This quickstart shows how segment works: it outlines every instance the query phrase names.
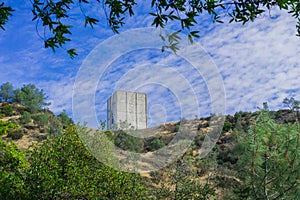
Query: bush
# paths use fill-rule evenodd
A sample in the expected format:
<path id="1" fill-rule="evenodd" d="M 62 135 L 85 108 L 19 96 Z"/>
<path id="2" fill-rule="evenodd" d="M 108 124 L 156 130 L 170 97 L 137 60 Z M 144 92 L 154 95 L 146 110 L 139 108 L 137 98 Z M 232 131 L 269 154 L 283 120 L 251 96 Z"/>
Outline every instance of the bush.
<path id="1" fill-rule="evenodd" d="M 31 122 L 31 120 L 32 118 L 30 113 L 26 111 L 25 110 L 23 114 L 20 118 L 20 122 L 23 124 L 26 124 L 30 122 Z"/>
<path id="2" fill-rule="evenodd" d="M 63 130 L 63 125 L 61 121 L 58 117 L 53 117 L 50 121 L 49 130 L 49 134 L 52 135 L 56 135 L 54 136 L 60 135 Z"/>
<path id="3" fill-rule="evenodd" d="M 223 133 L 227 132 L 232 129 L 232 123 L 227 121 L 226 121 L 223 126 L 223 130 L 222 131 Z"/>
<path id="4" fill-rule="evenodd" d="M 7 134 L 9 130 L 14 129 L 18 129 L 19 127 L 19 126 L 9 121 L 0 121 L 0 136 L 3 135 Z"/>
<path id="5" fill-rule="evenodd" d="M 124 150 L 127 150 L 136 152 L 140 152 L 142 151 L 144 146 L 144 142 L 143 139 L 135 137 L 121 130 L 120 130 L 115 138 L 114 143 L 115 145 Z"/>
<path id="6" fill-rule="evenodd" d="M 26 199 L 25 181 L 25 177 L 24 173 L 27 169 L 28 163 L 25 158 L 25 152 L 20 151 L 16 145 L 12 142 L 8 143 L 4 141 L 0 138 L 0 194 L 0 199 L 17 199 L 15 200 L 22 199 Z"/>
<path id="7" fill-rule="evenodd" d="M 6 116 L 11 116 L 15 113 L 13 113 L 14 111 L 14 107 L 13 109 L 12 105 L 8 104 L 9 105 L 6 105 L 0 108 L 0 113 L 5 115 Z"/>
<path id="8" fill-rule="evenodd" d="M 12 87 L 11 83 L 7 82 L 3 84 L 0 87 L 0 101 L 7 102 L 12 100 L 13 96 L 13 85 Z"/>
<path id="9" fill-rule="evenodd" d="M 68 116 L 65 110 L 62 110 L 64 111 L 57 116 L 59 119 L 60 119 L 63 126 L 63 128 L 65 128 L 71 125 L 72 123 L 73 125 L 73 120 Z"/>
<path id="10" fill-rule="evenodd" d="M 14 139 L 12 140 L 17 140 L 22 138 L 24 134 L 24 131 L 20 129 L 18 130 L 12 130 L 14 129 L 11 130 L 8 132 L 7 137 Z"/>
<path id="11" fill-rule="evenodd" d="M 48 125 L 49 119 L 50 117 L 48 113 L 44 113 L 42 114 L 38 114 L 40 115 L 33 116 L 34 122 L 40 127 L 42 127 Z"/>
<path id="12" fill-rule="evenodd" d="M 156 138 L 152 140 L 147 148 L 149 151 L 154 151 L 159 149 L 165 146 L 165 145 L 162 139 L 160 138 Z"/>
<path id="13" fill-rule="evenodd" d="M 229 163 L 233 164 L 237 163 L 238 159 L 238 157 L 234 155 L 234 153 L 230 150 L 227 150 L 223 151 L 219 151 L 219 153 L 217 157 L 218 161 L 220 164 L 222 163 L 231 162 Z"/>
<path id="14" fill-rule="evenodd" d="M 30 165 L 26 179 L 26 185 L 30 190 L 30 199 L 100 199 L 104 200 L 115 199 L 144 199 L 145 191 L 140 178 L 138 174 L 120 172 L 101 163 L 94 157 L 90 154 L 82 142 L 76 129 L 69 126 L 64 133 L 54 137 L 48 137 L 46 141 L 40 146 L 36 145 L 33 149 L 28 160 Z M 97 144 L 101 144 L 101 137 L 93 137 L 89 138 Z M 88 137 L 88 130 L 78 130 L 79 133 Z"/>
<path id="15" fill-rule="evenodd" d="M 176 125 L 174 129 L 174 132 L 178 132 L 180 128 L 180 125 Z"/>

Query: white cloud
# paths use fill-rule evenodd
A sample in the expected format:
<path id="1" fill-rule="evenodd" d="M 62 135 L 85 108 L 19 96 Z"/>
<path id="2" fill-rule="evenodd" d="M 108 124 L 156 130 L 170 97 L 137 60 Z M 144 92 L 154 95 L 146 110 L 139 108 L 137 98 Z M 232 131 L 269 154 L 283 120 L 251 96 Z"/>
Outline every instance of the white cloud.
<path id="1" fill-rule="evenodd" d="M 300 89 L 298 80 L 300 73 L 298 56 L 300 52 L 299 47 L 300 38 L 295 36 L 295 20 L 284 12 L 275 10 L 271 11 L 280 17 L 273 19 L 266 16 L 244 26 L 237 24 L 219 25 L 212 31 L 200 40 L 201 44 L 206 48 L 213 57 L 223 76 L 226 90 L 228 112 L 233 112 L 241 110 L 253 110 L 257 106 L 261 106 L 263 101 L 269 101 L 270 106 L 276 109 L 280 108 L 282 97 L 290 95 L 288 90 L 295 90 L 299 95 Z"/>

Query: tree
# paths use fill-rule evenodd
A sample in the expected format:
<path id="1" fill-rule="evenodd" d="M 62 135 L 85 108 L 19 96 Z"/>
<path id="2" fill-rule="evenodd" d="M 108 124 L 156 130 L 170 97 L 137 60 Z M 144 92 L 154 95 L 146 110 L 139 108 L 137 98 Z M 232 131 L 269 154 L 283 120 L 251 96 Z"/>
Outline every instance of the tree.
<path id="1" fill-rule="evenodd" d="M 261 110 L 261 112 L 257 119 L 250 127 L 247 134 L 239 134 L 239 142 L 242 146 L 242 150 L 240 154 L 238 178 L 242 181 L 239 190 L 236 191 L 237 195 L 237 199 L 266 199 L 270 200 L 274 199 L 297 199 L 300 194 L 300 150 L 300 134 L 299 123 L 291 124 L 276 124 L 270 117 L 268 111 Z"/>
<path id="2" fill-rule="evenodd" d="M 283 100 L 283 104 L 285 104 L 293 113 L 296 112 L 296 118 L 299 119 L 299 113 L 300 105 L 300 101 L 294 99 L 294 97 L 290 97 L 292 98 L 286 98 Z"/>
<path id="3" fill-rule="evenodd" d="M 133 199 L 147 199 L 144 186 L 139 175 L 130 173 L 121 172 L 106 166 L 92 156 L 81 141 L 75 127 L 71 126 L 66 129 L 63 133 L 57 136 L 48 137 L 44 143 L 31 146 L 30 150 L 21 152 L 13 142 L 8 143 L 0 138 L 0 199 L 6 200 L 13 199 L 19 200 L 34 199 L 99 199 L 103 200 L 118 199 L 122 200 Z"/>
<path id="4" fill-rule="evenodd" d="M 30 199 L 100 199 L 104 200 L 117 199 L 145 199 L 145 189 L 142 185 L 139 175 L 135 174 L 121 172 L 111 168 L 101 163 L 89 153 L 80 139 L 76 128 L 72 126 L 67 128 L 64 132 L 57 136 L 49 137 L 39 148 L 38 144 L 31 153 L 29 159 L 30 167 L 27 173 L 26 184 L 29 188 L 28 189 L 31 193 Z"/>
<path id="5" fill-rule="evenodd" d="M 292 111 L 299 111 L 300 107 L 300 101 L 296 100 L 292 97 L 290 98 L 286 98 L 283 100 L 283 104 L 284 104 Z"/>
<path id="6" fill-rule="evenodd" d="M 63 126 L 65 128 L 69 126 L 74 123 L 72 119 L 70 118 L 66 112 L 66 110 L 62 110 L 64 111 L 60 113 L 57 117 L 60 119 Z"/>
<path id="7" fill-rule="evenodd" d="M 11 99 L 12 101 L 13 95 L 13 85 L 12 87 L 11 83 L 8 82 L 4 83 L 4 84 L 0 86 L 0 100 L 6 102 L 10 101 Z"/>
<path id="8" fill-rule="evenodd" d="M 179 32 L 184 30 L 188 32 L 188 39 L 192 42 L 194 38 L 199 37 L 199 30 L 192 28 L 197 24 L 201 22 L 201 14 L 206 13 L 212 16 L 213 22 L 223 23 L 223 18 L 230 17 L 229 22 L 237 22 L 245 24 L 250 21 L 253 21 L 263 13 L 270 10 L 275 7 L 285 10 L 293 16 L 297 21 L 296 30 L 297 28 L 297 36 L 300 36 L 300 2 L 296 0 L 282 1 L 284 0 L 154 0 L 148 1 L 152 8 L 149 15 L 153 16 L 153 21 L 152 25 L 156 27 L 165 27 L 171 21 L 176 22 Z M 89 26 L 93 28 L 101 19 L 88 15 L 88 12 L 84 12 L 85 8 L 89 4 L 97 5 L 102 9 L 105 14 L 107 22 L 113 31 L 118 33 L 119 28 L 123 26 L 127 17 L 134 17 L 134 8 L 137 3 L 135 0 L 106 0 L 102 1 L 98 0 L 62 0 L 58 1 L 38 0 L 33 0 L 32 5 L 33 21 L 37 22 L 37 26 L 42 26 L 45 32 L 43 40 L 46 48 L 50 48 L 54 51 L 58 48 L 62 47 L 66 42 L 71 41 L 68 37 L 71 33 L 72 24 L 68 20 L 72 11 L 76 9 L 76 5 L 80 7 L 84 21 L 84 26 Z M 4 29 L 4 26 L 14 11 L 13 8 L 2 3 L 0 6 L 0 28 Z M 67 51 L 72 58 L 77 54 L 74 47 Z M 176 46 L 176 41 L 170 41 L 170 48 L 175 44 Z"/>
<path id="9" fill-rule="evenodd" d="M 20 89 L 16 89 L 14 92 L 14 102 L 19 103 L 27 107 L 31 113 L 35 113 L 39 110 L 46 106 L 50 105 L 51 104 L 44 101 L 48 98 L 41 88 L 41 90 L 37 88 L 34 84 L 27 84 L 29 85 L 25 85 Z"/>

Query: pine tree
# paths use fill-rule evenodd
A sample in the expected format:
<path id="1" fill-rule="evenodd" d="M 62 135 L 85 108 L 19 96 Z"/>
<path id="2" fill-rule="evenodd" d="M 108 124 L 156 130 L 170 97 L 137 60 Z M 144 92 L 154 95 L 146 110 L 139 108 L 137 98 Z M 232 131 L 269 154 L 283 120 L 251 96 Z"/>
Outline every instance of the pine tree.
<path id="1" fill-rule="evenodd" d="M 239 134 L 239 142 L 243 145 L 243 150 L 240 155 L 239 166 L 240 171 L 238 175 L 243 184 L 241 186 L 236 192 L 239 199 L 265 199 L 269 200 L 282 199 L 297 199 L 300 195 L 300 129 L 299 123 L 297 122 L 293 124 L 277 124 L 269 117 L 269 112 L 265 110 L 261 110 L 261 112 L 257 119 L 250 127 L 247 134 Z"/>

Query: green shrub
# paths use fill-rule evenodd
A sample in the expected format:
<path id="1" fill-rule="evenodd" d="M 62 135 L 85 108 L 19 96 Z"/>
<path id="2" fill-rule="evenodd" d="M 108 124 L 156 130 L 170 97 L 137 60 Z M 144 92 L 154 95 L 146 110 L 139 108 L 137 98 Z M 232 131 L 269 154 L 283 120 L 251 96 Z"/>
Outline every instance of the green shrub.
<path id="1" fill-rule="evenodd" d="M 52 117 L 54 118 L 51 118 L 49 128 L 49 134 L 52 135 L 60 135 L 60 134 L 63 130 L 63 125 L 60 119 L 61 118 L 56 117 Z"/>
<path id="2" fill-rule="evenodd" d="M 90 154 L 80 138 L 74 127 L 66 128 L 64 133 L 54 137 L 48 137 L 46 141 L 40 146 L 36 145 L 33 149 L 28 160 L 30 165 L 26 179 L 26 185 L 30 190 L 30 199 L 100 199 L 104 200 L 115 199 L 145 199 L 145 190 L 141 180 L 138 174 L 121 172 L 107 166 L 101 163 L 94 157 Z M 89 138 L 88 131 L 84 129 L 80 131 L 81 136 L 85 135 L 87 140 L 95 142 L 95 145 L 101 145 L 101 133 L 96 135 L 100 137 L 93 137 Z M 114 159 L 113 155 L 109 157 Z"/>
<path id="3" fill-rule="evenodd" d="M 223 126 L 223 130 L 222 131 L 223 133 L 227 132 L 232 129 L 232 123 L 227 121 L 226 121 Z"/>
<path id="4" fill-rule="evenodd" d="M 121 130 L 120 130 L 116 136 L 114 140 L 114 144 L 120 148 L 124 150 L 127 150 L 136 152 L 140 152 L 142 151 L 144 146 L 144 142 L 143 139 L 135 137 Z"/>
<path id="5" fill-rule="evenodd" d="M 5 115 L 6 116 L 12 116 L 14 113 L 14 109 L 12 105 L 8 104 L 9 105 L 2 106 L 0 109 L 0 113 Z"/>
<path id="6" fill-rule="evenodd" d="M 1 121 L 0 119 L 0 136 L 3 135 L 7 134 L 9 130 L 14 129 L 15 129 L 15 130 L 19 128 L 19 126 L 18 125 L 13 123 L 9 121 Z"/>
<path id="7" fill-rule="evenodd" d="M 150 143 L 148 147 L 146 148 L 150 151 L 154 151 L 159 149 L 165 146 L 165 145 L 162 139 L 160 138 L 154 138 Z"/>
<path id="8" fill-rule="evenodd" d="M 219 153 L 217 157 L 219 163 L 223 163 L 230 162 L 231 164 L 235 164 L 238 160 L 237 156 L 235 156 L 233 152 L 230 150 L 227 150 L 223 151 L 219 151 Z"/>
<path id="9" fill-rule="evenodd" d="M 12 142 L 8 143 L 4 141 L 0 138 L 0 194 L 0 199 L 6 200 L 11 199 L 15 199 L 17 200 L 22 199 L 26 199 L 25 178 L 26 177 L 24 173 L 28 167 L 28 163 L 25 158 L 25 152 L 20 151 L 16 145 Z"/>
<path id="10" fill-rule="evenodd" d="M 42 127 L 48 125 L 49 120 L 50 116 L 49 113 L 44 113 L 42 114 L 36 115 L 31 118 L 33 118 L 35 123 L 40 127 Z"/>
<path id="11" fill-rule="evenodd" d="M 26 111 L 25 110 L 23 114 L 20 118 L 20 122 L 23 124 L 26 124 L 30 122 L 31 122 L 31 120 L 32 118 L 30 113 Z"/>
<path id="12" fill-rule="evenodd" d="M 114 141 L 114 137 L 112 132 L 110 130 L 106 130 L 102 132 L 104 133 L 104 134 L 108 139 L 110 141 Z"/>
<path id="13" fill-rule="evenodd" d="M 65 110 L 62 110 L 64 111 L 57 116 L 59 119 L 60 119 L 63 126 L 63 128 L 65 128 L 71 125 L 72 123 L 73 125 L 73 120 L 68 116 Z"/>
<path id="14" fill-rule="evenodd" d="M 180 125 L 176 125 L 174 129 L 174 132 L 178 132 L 180 128 Z"/>
<path id="15" fill-rule="evenodd" d="M 27 84 L 29 85 L 25 85 L 20 89 L 18 89 L 14 90 L 14 95 L 13 102 L 21 104 L 24 106 L 26 106 L 28 110 L 32 113 L 36 113 L 46 106 L 50 105 L 51 104 L 44 101 L 48 98 L 47 97 L 43 90 L 38 89 L 35 85 L 31 84 Z"/>

